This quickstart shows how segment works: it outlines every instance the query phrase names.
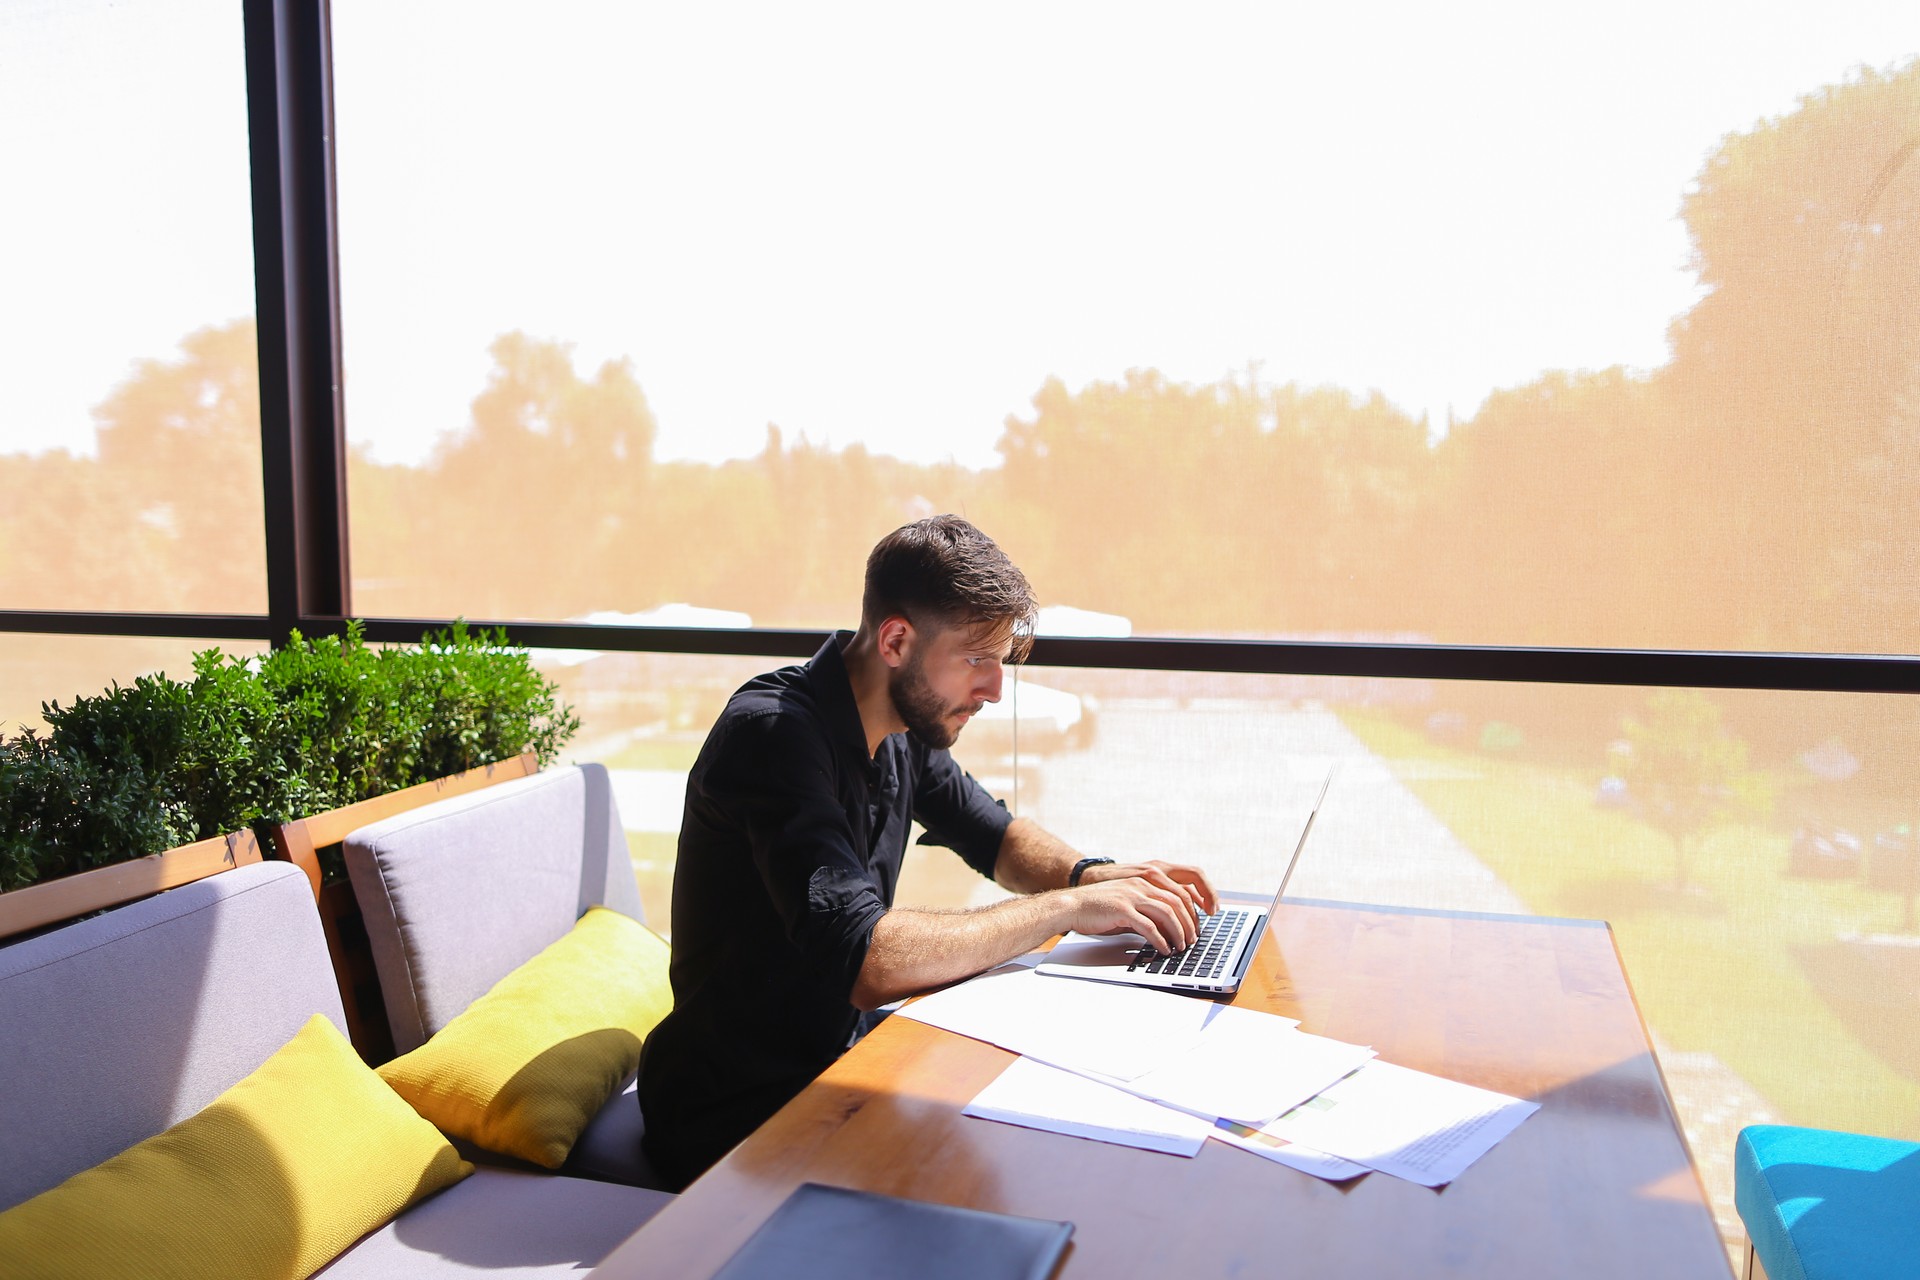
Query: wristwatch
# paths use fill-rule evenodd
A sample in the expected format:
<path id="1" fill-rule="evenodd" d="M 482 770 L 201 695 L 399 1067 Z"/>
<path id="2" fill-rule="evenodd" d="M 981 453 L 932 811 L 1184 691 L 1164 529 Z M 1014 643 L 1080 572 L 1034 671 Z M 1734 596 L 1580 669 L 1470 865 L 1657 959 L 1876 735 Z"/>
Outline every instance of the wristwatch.
<path id="1" fill-rule="evenodd" d="M 1073 866 L 1068 878 L 1068 888 L 1078 887 L 1084 872 L 1091 867 L 1102 865 L 1112 865 L 1115 860 L 1109 857 L 1091 857 L 1082 859 Z"/>

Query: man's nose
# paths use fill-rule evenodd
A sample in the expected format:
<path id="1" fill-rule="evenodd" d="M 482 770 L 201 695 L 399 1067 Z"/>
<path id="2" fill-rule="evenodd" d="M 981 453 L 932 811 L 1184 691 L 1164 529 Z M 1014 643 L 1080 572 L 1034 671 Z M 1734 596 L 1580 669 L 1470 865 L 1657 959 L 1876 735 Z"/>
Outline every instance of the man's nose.
<path id="1" fill-rule="evenodd" d="M 977 690 L 978 695 L 983 701 L 997 703 L 1001 699 L 1004 673 L 1002 665 L 997 662 L 985 665 L 981 669 L 983 674 Z"/>

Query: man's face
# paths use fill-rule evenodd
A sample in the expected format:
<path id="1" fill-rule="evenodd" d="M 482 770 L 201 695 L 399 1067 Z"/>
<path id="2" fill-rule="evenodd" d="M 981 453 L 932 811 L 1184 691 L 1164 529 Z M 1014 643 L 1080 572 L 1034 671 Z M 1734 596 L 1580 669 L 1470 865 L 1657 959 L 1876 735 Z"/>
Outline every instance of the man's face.
<path id="1" fill-rule="evenodd" d="M 896 713 L 912 734 L 938 750 L 951 747 L 969 719 L 987 703 L 1000 701 L 1003 667 L 1011 648 L 1010 640 L 994 641 L 986 628 L 953 627 L 934 631 L 918 630 L 907 660 L 889 674 L 889 691 Z"/>

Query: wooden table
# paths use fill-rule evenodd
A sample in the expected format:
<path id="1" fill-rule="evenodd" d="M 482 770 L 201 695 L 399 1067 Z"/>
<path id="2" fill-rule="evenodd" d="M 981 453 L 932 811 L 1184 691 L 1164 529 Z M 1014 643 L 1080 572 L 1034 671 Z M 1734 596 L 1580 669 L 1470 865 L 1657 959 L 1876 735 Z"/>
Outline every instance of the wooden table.
<path id="1" fill-rule="evenodd" d="M 709 1277 L 798 1183 L 807 1180 L 1076 1223 L 1062 1277 L 1217 1276 L 1408 1277 L 1729 1277 L 1731 1270 L 1607 926 L 1598 922 L 1307 903 L 1283 904 L 1234 1003 L 1296 1018 L 1307 1031 L 1375 1047 L 1384 1060 L 1540 1102 L 1540 1110 L 1448 1187 L 1433 1191 L 1377 1172 L 1338 1187 L 1216 1142 L 1190 1160 L 964 1117 L 959 1109 L 1013 1060 L 1008 1052 L 898 1017 L 886 1022 L 606 1260 L 595 1277 Z"/>

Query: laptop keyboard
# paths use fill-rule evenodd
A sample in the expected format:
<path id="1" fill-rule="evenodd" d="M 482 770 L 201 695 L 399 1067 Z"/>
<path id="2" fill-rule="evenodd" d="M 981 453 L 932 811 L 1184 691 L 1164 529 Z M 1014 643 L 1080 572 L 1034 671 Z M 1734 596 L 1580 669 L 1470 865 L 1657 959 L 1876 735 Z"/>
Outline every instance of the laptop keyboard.
<path id="1" fill-rule="evenodd" d="M 1170 955 L 1162 955 L 1150 947 L 1142 949 L 1129 966 L 1128 970 L 1201 979 L 1212 979 L 1220 976 L 1235 941 L 1244 930 L 1251 913 L 1230 909 L 1203 918 L 1196 941 L 1186 950 Z"/>

